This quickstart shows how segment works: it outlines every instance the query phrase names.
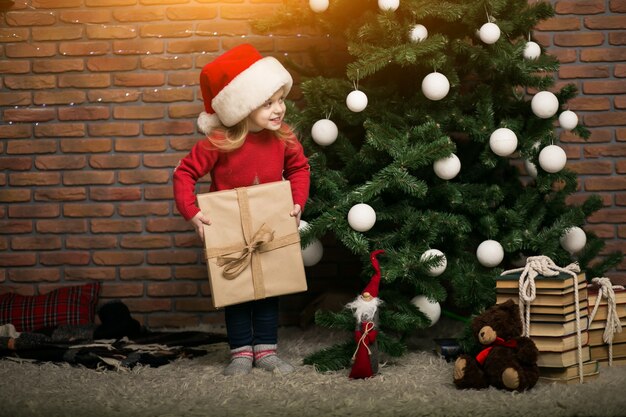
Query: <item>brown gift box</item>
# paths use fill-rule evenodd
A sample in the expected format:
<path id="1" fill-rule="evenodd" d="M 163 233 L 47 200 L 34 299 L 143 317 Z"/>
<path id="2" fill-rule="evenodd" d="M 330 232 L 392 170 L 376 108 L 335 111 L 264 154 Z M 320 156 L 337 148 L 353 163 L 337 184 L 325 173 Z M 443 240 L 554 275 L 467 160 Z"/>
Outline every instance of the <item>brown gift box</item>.
<path id="1" fill-rule="evenodd" d="M 300 243 L 300 238 L 295 218 L 288 215 L 293 209 L 293 201 L 289 181 L 275 182 L 197 195 L 197 199 L 202 213 L 211 219 L 211 226 L 204 225 L 205 247 L 209 280 L 211 288 L 213 304 L 216 308 L 263 298 L 306 291 L 307 287 Z"/>

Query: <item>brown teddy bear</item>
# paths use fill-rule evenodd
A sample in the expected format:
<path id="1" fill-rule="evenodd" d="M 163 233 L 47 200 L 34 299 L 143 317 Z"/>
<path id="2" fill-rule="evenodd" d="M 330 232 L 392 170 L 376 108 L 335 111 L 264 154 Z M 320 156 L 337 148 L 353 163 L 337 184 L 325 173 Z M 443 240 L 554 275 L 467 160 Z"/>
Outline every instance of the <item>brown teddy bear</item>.
<path id="1" fill-rule="evenodd" d="M 536 383 L 539 377 L 539 370 L 537 364 L 538 350 L 535 344 L 530 338 L 521 336 L 522 332 L 522 324 L 519 314 L 519 307 L 510 299 L 505 302 L 491 307 L 473 319 L 471 324 L 472 332 L 479 343 L 485 347 L 476 357 L 463 354 L 456 360 L 454 370 L 454 382 L 458 389 L 472 388 L 477 389 L 485 388 L 489 386 L 514 391 L 522 391 L 532 388 Z"/>

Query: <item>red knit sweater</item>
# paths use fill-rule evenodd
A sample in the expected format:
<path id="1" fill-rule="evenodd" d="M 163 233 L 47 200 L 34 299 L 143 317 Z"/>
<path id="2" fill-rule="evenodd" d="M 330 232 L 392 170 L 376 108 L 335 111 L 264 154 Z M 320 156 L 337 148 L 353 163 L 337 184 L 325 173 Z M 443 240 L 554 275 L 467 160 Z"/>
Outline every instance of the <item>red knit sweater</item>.
<path id="1" fill-rule="evenodd" d="M 217 150 L 206 140 L 199 141 L 191 150 L 189 154 L 181 160 L 173 174 L 174 197 L 178 210 L 186 220 L 190 220 L 200 211 L 196 204 L 195 187 L 197 180 L 207 174 L 211 174 L 210 192 L 277 181 L 285 179 L 290 181 L 294 204 L 299 204 L 303 210 L 308 197 L 310 181 L 310 168 L 301 145 L 294 136 L 290 142 L 279 140 L 269 131 L 265 129 L 259 132 L 248 134 L 243 145 L 234 151 L 226 152 Z"/>

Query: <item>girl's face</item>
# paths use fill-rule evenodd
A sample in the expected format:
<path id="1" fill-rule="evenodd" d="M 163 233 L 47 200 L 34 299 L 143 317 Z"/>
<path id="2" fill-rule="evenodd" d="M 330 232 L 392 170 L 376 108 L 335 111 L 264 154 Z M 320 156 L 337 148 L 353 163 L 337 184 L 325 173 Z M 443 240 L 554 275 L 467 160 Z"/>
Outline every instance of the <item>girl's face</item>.
<path id="1" fill-rule="evenodd" d="M 286 108 L 284 101 L 284 92 L 282 88 L 277 91 L 262 105 L 251 113 L 248 117 L 248 125 L 250 131 L 255 132 L 265 129 L 276 131 L 280 129 L 285 114 Z"/>

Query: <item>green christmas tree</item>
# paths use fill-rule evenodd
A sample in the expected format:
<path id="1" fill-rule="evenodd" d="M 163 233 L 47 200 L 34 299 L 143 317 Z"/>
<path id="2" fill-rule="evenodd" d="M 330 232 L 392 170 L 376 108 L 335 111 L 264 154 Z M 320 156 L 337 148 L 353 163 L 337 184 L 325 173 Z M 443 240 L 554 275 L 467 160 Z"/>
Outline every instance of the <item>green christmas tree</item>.
<path id="1" fill-rule="evenodd" d="M 576 174 L 563 167 L 565 155 L 559 146 L 555 121 L 565 112 L 561 124 L 584 139 L 590 133 L 576 123 L 576 115 L 565 111 L 567 101 L 578 93 L 572 84 L 555 91 L 553 78 L 559 63 L 530 39 L 534 26 L 554 14 L 550 3 L 520 0 L 331 0 L 327 8 L 324 0 L 286 2 L 276 17 L 257 25 L 263 31 L 307 26 L 326 34 L 346 49 L 346 65 L 331 65 L 320 54 L 317 69 L 300 69 L 306 76 L 301 85 L 305 103 L 289 120 L 298 128 L 311 162 L 312 192 L 305 215 L 308 224 L 302 246 L 329 233 L 363 261 L 363 283 L 372 273 L 368 254 L 377 248 L 387 251 L 380 259 L 382 272 L 379 349 L 394 357 L 406 351 L 404 339 L 416 330 L 431 325 L 429 318 L 411 301 L 417 296 L 424 296 L 432 303 L 443 303 L 449 311 L 470 315 L 495 303 L 495 279 L 505 269 L 513 268 L 529 256 L 546 255 L 561 267 L 577 260 L 588 278 L 601 275 L 621 260 L 618 253 L 596 261 L 604 243 L 589 232 L 582 250 L 574 234 L 590 214 L 602 207 L 597 195 L 576 206 L 566 204 L 566 197 L 576 191 Z M 305 360 L 323 370 L 348 367 L 355 343 L 348 341 L 316 353 Z M 355 323 L 351 311 L 317 313 L 316 324 L 353 331 Z M 569 244 L 560 242 L 565 235 L 575 238 Z"/>

